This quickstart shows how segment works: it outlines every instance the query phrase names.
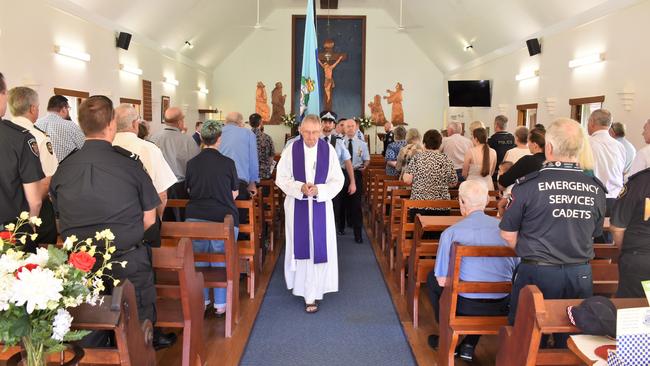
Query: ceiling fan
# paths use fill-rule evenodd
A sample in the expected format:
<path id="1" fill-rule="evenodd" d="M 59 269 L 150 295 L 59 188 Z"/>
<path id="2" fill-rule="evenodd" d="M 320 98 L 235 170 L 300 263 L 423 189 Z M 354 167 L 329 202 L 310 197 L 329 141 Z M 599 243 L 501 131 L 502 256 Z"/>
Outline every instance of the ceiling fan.
<path id="1" fill-rule="evenodd" d="M 255 30 L 262 30 L 271 31 L 276 29 L 272 28 L 271 28 L 263 26 L 260 20 L 260 0 L 256 0 L 256 21 L 255 25 L 251 26 L 244 26 L 248 28 L 252 28 Z"/>
<path id="2" fill-rule="evenodd" d="M 406 26 L 404 23 L 404 0 L 400 0 L 399 17 L 399 23 L 397 27 L 383 27 L 381 28 L 386 28 L 395 29 L 399 32 L 404 32 L 405 34 L 408 30 L 413 29 L 418 29 L 423 27 L 415 25 L 413 26 Z"/>

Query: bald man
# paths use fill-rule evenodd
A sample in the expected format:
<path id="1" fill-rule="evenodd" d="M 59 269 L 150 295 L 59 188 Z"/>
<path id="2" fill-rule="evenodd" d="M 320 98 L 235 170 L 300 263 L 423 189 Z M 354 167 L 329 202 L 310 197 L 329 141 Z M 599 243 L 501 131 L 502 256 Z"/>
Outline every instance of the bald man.
<path id="1" fill-rule="evenodd" d="M 186 166 L 188 161 L 199 153 L 200 149 L 196 144 L 193 138 L 181 132 L 185 125 L 185 117 L 181 109 L 177 107 L 170 107 L 165 112 L 164 118 L 165 126 L 163 130 L 158 132 L 151 136 L 150 141 L 157 145 L 161 150 L 166 161 L 170 166 L 176 177 L 177 182 L 168 189 L 167 196 L 171 199 L 188 198 L 185 182 Z M 163 221 L 185 221 L 181 211 L 177 209 L 175 210 L 166 210 L 163 216 Z"/>

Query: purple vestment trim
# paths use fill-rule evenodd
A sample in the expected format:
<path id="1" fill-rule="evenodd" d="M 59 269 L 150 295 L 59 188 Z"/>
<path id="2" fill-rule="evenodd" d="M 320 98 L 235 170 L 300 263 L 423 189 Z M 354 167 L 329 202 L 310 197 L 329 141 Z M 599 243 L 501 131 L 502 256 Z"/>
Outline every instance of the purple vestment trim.
<path id="1" fill-rule="evenodd" d="M 294 245 L 294 259 L 310 259 L 309 236 L 309 225 L 308 200 L 300 200 L 296 199 L 294 202 L 294 227 L 293 231 Z M 313 223 L 312 228 L 314 244 L 314 263 L 327 263 L 327 242 L 326 219 L 326 202 L 318 202 L 313 199 Z M 325 184 L 329 169 L 329 148 L 328 143 L 319 138 L 317 146 L 316 170 L 314 184 Z M 302 182 L 306 182 L 304 143 L 302 137 L 293 143 L 292 148 L 293 176 L 295 181 Z"/>

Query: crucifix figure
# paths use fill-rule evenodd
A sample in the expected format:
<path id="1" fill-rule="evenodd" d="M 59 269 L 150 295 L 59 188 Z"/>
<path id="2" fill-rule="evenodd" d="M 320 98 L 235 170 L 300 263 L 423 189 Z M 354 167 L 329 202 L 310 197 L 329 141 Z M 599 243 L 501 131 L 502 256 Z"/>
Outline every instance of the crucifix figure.
<path id="1" fill-rule="evenodd" d="M 333 77 L 333 70 L 340 62 L 347 59 L 347 54 L 343 53 L 338 53 L 334 51 L 334 41 L 331 39 L 326 39 L 323 44 L 324 52 L 319 53 L 319 57 L 318 61 L 324 71 L 324 85 L 325 97 L 324 110 L 332 110 L 332 96 L 335 85 Z"/>

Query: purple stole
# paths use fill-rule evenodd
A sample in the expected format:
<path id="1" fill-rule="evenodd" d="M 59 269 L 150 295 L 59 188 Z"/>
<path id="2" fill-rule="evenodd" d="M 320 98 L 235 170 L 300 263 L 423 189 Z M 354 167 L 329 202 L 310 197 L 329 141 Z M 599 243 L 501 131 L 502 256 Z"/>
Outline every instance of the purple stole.
<path id="1" fill-rule="evenodd" d="M 308 200 L 302 200 L 294 199 L 294 223 L 293 227 L 294 249 L 294 259 L 310 259 L 310 254 Z M 314 263 L 327 263 L 326 202 L 318 202 L 313 199 L 313 223 L 312 227 L 314 246 Z M 329 148 L 328 143 L 319 138 L 317 145 L 316 174 L 315 175 L 314 184 L 324 184 L 327 178 L 329 169 Z M 293 176 L 295 181 L 302 182 L 306 182 L 304 142 L 301 137 L 293 143 L 292 149 Z"/>

